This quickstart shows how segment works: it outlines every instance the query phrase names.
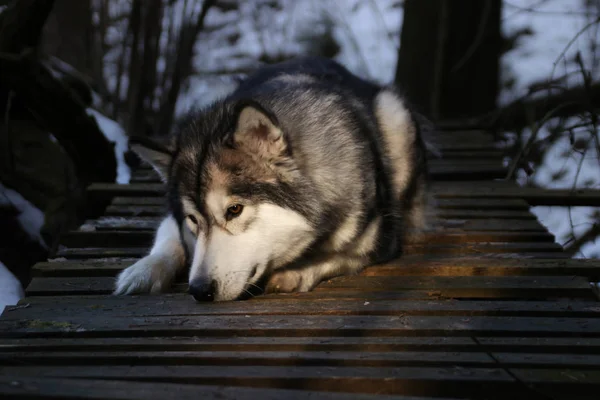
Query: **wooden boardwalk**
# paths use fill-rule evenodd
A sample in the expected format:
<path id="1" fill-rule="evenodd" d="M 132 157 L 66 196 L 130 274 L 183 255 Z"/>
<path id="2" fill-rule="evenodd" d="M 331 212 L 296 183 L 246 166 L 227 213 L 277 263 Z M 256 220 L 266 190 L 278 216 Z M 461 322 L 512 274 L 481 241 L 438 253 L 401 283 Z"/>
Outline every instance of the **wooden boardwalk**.
<path id="1" fill-rule="evenodd" d="M 443 159 L 431 161 L 439 222 L 423 241 L 409 246 L 406 256 L 391 264 L 370 267 L 359 276 L 338 278 L 323 283 L 311 293 L 261 296 L 242 302 L 196 304 L 186 292 L 185 283 L 175 285 L 173 293 L 157 296 L 111 297 L 115 274 L 145 254 L 152 239 L 152 231 L 164 209 L 161 186 L 152 171 L 140 169 L 129 186 L 97 184 L 89 188 L 90 198 L 98 200 L 112 199 L 102 216 L 91 218 L 79 229 L 64 236 L 54 260 L 37 264 L 25 298 L 19 305 L 7 308 L 0 319 L 0 398 L 195 399 L 388 399 L 594 399 L 600 398 L 600 302 L 589 281 L 600 280 L 600 261 L 569 260 L 552 236 L 529 211 L 529 204 L 542 201 L 534 193 L 495 179 L 505 176 L 501 154 L 488 134 L 446 132 L 440 141 Z"/>

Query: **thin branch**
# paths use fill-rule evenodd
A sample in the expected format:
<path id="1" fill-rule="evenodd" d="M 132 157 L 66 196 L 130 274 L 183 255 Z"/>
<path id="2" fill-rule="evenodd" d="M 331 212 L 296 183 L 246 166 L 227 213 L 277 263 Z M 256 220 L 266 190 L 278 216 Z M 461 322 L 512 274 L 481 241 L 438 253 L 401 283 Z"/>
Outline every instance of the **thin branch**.
<path id="1" fill-rule="evenodd" d="M 472 57 L 476 50 L 480 47 L 483 42 L 489 17 L 490 17 L 492 6 L 491 8 L 491 4 L 493 0 L 486 0 L 485 6 L 483 10 L 481 19 L 480 23 L 478 27 L 477 33 L 475 38 L 465 53 L 457 63 L 453 67 L 450 72 L 452 74 L 454 73 L 464 66 L 468 60 Z"/>
<path id="2" fill-rule="evenodd" d="M 570 245 L 565 248 L 564 252 L 568 254 L 572 257 L 579 253 L 582 247 L 589 242 L 597 240 L 600 236 L 600 222 L 595 222 L 590 229 L 578 238 L 572 241 Z"/>
<path id="3" fill-rule="evenodd" d="M 596 24 L 600 23 L 600 16 L 594 20 L 585 25 L 569 42 L 561 52 L 555 61 L 554 61 L 552 70 L 550 75 L 550 79 L 552 79 L 559 61 L 564 57 L 566 53 L 569 49 L 582 34 L 588 29 Z"/>

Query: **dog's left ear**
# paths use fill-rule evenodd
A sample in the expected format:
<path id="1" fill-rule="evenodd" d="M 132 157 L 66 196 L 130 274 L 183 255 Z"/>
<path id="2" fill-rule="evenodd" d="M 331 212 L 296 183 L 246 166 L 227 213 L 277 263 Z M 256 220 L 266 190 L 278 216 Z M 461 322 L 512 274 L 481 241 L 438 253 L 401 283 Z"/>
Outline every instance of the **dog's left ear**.
<path id="1" fill-rule="evenodd" d="M 268 159 L 278 158 L 284 156 L 288 153 L 288 146 L 283 133 L 274 115 L 273 115 L 256 103 L 249 103 L 245 102 L 238 107 L 238 116 L 237 123 L 233 139 L 235 145 L 253 154 L 259 155 Z"/>

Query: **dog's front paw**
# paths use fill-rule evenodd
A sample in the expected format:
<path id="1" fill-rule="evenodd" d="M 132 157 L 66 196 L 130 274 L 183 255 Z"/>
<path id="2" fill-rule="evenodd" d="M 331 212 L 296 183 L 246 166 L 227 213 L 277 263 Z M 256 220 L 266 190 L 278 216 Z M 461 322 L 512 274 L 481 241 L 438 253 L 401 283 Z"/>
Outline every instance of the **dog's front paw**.
<path id="1" fill-rule="evenodd" d="M 138 293 L 159 293 L 167 290 L 170 286 L 174 278 L 173 274 L 163 258 L 152 255 L 150 255 L 137 262 L 120 273 L 117 278 L 116 287 L 113 294 L 118 295 L 124 295 Z"/>
<path id="2" fill-rule="evenodd" d="M 314 282 L 310 275 L 297 270 L 284 270 L 275 272 L 270 278 L 266 286 L 266 293 L 280 293 L 303 292 L 307 292 L 313 289 L 313 288 L 319 282 Z"/>

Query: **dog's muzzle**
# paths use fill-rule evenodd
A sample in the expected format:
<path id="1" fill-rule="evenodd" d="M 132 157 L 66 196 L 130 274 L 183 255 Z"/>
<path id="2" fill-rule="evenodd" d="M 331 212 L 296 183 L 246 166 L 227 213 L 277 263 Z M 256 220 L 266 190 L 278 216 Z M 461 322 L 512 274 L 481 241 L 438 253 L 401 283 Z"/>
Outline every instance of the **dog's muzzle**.
<path id="1" fill-rule="evenodd" d="M 216 292 L 217 287 L 217 283 L 215 280 L 211 280 L 199 278 L 196 278 L 190 282 L 188 291 L 193 297 L 197 302 L 210 302 L 214 301 L 214 297 Z"/>

